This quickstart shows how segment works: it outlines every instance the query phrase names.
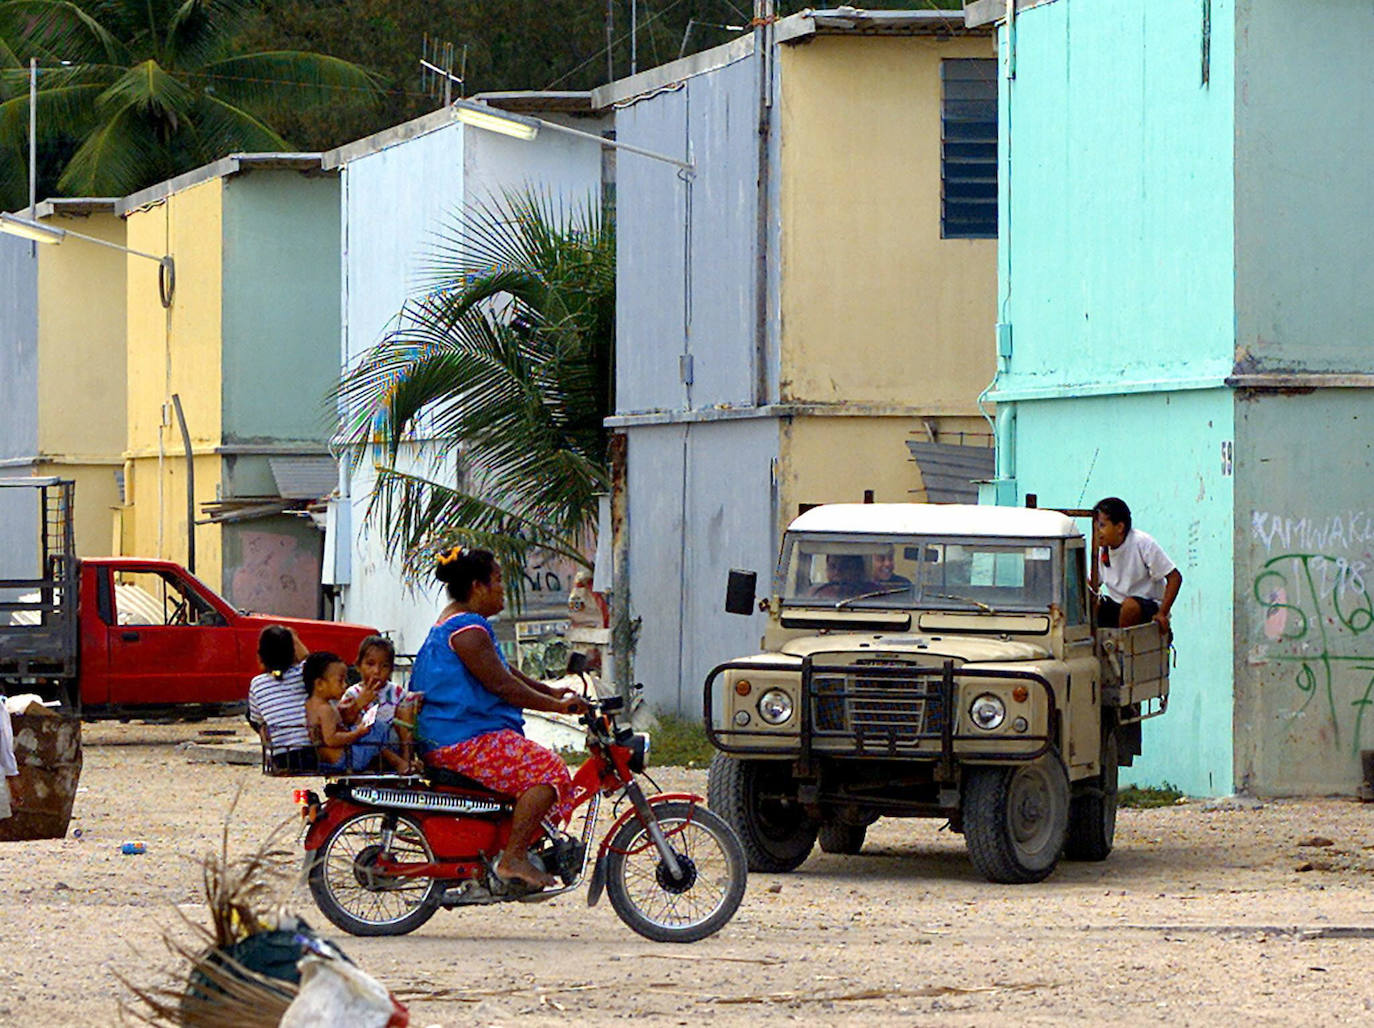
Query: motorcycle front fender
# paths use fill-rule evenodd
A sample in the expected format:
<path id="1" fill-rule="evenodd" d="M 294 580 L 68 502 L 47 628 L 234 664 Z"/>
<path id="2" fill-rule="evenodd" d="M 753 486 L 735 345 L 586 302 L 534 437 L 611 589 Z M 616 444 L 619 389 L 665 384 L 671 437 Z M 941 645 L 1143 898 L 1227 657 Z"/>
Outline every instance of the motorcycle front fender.
<path id="1" fill-rule="evenodd" d="M 638 817 L 636 810 L 632 806 L 622 813 L 618 819 L 610 826 L 604 834 L 598 850 L 597 866 L 600 867 L 603 859 L 608 851 L 610 843 L 621 827 L 631 819 Z M 684 793 L 660 793 L 645 798 L 647 803 L 650 808 L 660 803 L 671 801 L 684 801 L 705 805 L 705 798 L 699 795 Z"/>

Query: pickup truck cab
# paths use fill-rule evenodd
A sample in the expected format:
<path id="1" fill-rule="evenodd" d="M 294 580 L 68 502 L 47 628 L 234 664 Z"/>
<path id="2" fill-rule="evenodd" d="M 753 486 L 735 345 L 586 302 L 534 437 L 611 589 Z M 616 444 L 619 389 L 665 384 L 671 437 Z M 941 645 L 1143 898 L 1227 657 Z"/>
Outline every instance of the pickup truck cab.
<path id="1" fill-rule="evenodd" d="M 802 864 L 817 841 L 829 853 L 858 853 L 868 826 L 882 816 L 943 818 L 964 835 L 975 867 L 993 882 L 1033 882 L 1049 876 L 1061 857 L 1104 860 L 1114 844 L 1118 768 L 1140 753 L 1142 719 L 1165 712 L 1168 695 L 1168 643 L 1154 623 L 1124 630 L 1098 629 L 1088 592 L 1088 547 L 1074 519 L 1059 511 L 985 506 L 906 504 L 834 504 L 811 509 L 794 520 L 786 532 L 771 594 L 758 604 L 770 614 L 760 652 L 720 665 L 706 679 L 704 724 L 716 749 L 709 780 L 710 803 L 742 837 L 753 870 L 788 871 Z M 731 572 L 726 610 L 748 614 L 755 609 L 753 572 Z"/>
<path id="2" fill-rule="evenodd" d="M 359 625 L 246 613 L 237 610 L 183 567 L 170 561 L 132 558 L 92 558 L 76 561 L 75 647 L 60 643 L 65 633 L 61 608 L 11 614 L 11 625 L 0 625 L 0 677 L 8 691 L 35 691 L 78 708 L 85 719 L 236 711 L 245 705 L 249 681 L 261 671 L 257 659 L 257 636 L 267 625 L 280 624 L 294 628 L 308 648 L 333 650 L 351 662 L 361 639 L 374 630 Z M 57 643 L 45 653 L 25 644 L 40 634 Z"/>

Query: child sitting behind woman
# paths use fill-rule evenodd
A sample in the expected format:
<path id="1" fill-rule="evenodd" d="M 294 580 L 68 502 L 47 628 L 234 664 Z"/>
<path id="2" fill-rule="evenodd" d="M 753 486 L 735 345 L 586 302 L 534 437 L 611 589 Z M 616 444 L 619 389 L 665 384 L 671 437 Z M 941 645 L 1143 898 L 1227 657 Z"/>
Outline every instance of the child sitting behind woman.
<path id="1" fill-rule="evenodd" d="M 308 694 L 305 706 L 310 736 L 317 750 L 320 770 L 327 773 L 336 773 L 367 770 L 380 759 L 397 772 L 408 771 L 410 762 L 386 746 L 392 728 L 390 719 L 362 719 L 354 728 L 347 727 L 336 705 L 345 693 L 347 665 L 337 654 L 322 651 L 309 654 L 304 663 L 302 673 Z"/>
<path id="2" fill-rule="evenodd" d="M 414 720 L 421 697 L 408 691 L 405 686 L 391 682 L 395 664 L 395 648 L 391 640 L 379 635 L 365 637 L 360 645 L 356 665 L 361 680 L 347 688 L 338 704 L 338 710 L 345 724 L 351 727 L 363 723 L 371 724 L 383 720 L 391 724 L 395 741 L 400 745 L 402 758 L 410 763 L 412 757 Z"/>

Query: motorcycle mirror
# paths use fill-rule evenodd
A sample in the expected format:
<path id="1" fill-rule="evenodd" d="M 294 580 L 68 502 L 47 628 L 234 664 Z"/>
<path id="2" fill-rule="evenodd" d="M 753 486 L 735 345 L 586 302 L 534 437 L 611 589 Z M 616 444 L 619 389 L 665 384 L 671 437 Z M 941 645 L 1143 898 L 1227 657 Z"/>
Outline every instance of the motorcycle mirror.
<path id="1" fill-rule="evenodd" d="M 585 672 L 589 664 L 589 660 L 586 654 L 574 651 L 569 654 L 566 670 L 568 674 L 581 674 Z"/>
<path id="2" fill-rule="evenodd" d="M 737 569 L 730 569 L 728 576 L 725 603 L 725 611 L 733 614 L 748 615 L 753 614 L 757 579 L 757 572 Z"/>

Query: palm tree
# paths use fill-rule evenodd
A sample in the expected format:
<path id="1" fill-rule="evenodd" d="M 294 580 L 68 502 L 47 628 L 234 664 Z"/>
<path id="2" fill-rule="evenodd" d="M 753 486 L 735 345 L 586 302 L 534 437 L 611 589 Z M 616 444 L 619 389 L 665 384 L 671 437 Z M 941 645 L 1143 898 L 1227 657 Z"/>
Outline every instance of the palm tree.
<path id="1" fill-rule="evenodd" d="M 593 533 L 599 495 L 609 489 L 607 416 L 612 412 L 615 282 L 613 220 L 594 202 L 569 204 L 526 190 L 475 202 L 439 230 L 421 293 L 404 304 L 391 331 L 344 377 L 338 391 L 354 461 L 373 459 L 377 477 L 368 516 L 379 520 L 392 555 L 401 555 L 414 572 L 434 549 L 457 542 L 492 549 L 507 567 L 521 566 L 530 547 L 551 551 L 589 567 L 584 551 Z M 461 488 L 414 469 L 417 447 L 431 460 L 460 459 L 473 473 Z M 505 576 L 513 603 L 521 602 L 521 575 Z"/>
<path id="2" fill-rule="evenodd" d="M 373 76 L 356 65 L 320 54 L 294 51 L 235 54 L 232 43 L 255 6 L 251 0 L 11 0 L 0 2 L 0 146 L 22 154 L 28 125 L 27 59 L 40 61 L 37 132 L 44 148 L 74 147 L 55 186 L 66 195 L 121 196 L 235 151 L 287 151 L 291 146 L 260 118 L 261 110 L 286 101 L 303 104 L 376 95 Z M 9 201 L 24 169 L 8 159 L 0 183 Z"/>

